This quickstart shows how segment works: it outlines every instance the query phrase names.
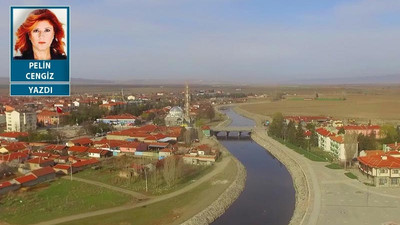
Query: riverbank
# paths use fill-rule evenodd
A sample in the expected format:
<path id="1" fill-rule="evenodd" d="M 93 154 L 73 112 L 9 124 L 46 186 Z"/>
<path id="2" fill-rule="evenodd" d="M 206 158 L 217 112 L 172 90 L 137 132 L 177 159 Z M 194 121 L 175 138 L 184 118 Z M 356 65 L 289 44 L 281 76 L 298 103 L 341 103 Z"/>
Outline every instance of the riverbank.
<path id="1" fill-rule="evenodd" d="M 311 199 L 311 193 L 309 181 L 307 179 L 307 174 L 303 171 L 307 168 L 303 168 L 300 164 L 283 149 L 282 145 L 277 144 L 276 141 L 266 135 L 266 131 L 262 124 L 262 120 L 266 118 L 246 111 L 238 107 L 233 107 L 234 111 L 243 116 L 251 119 L 255 121 L 256 125 L 252 132 L 252 139 L 261 146 L 263 147 L 273 155 L 283 164 L 284 164 L 291 175 L 296 193 L 296 198 L 295 209 L 292 217 L 289 224 L 307 224 L 307 213 L 308 215 Z"/>
<path id="2" fill-rule="evenodd" d="M 205 209 L 200 212 L 182 224 L 183 225 L 206 225 L 212 223 L 216 219 L 222 215 L 240 195 L 243 190 L 245 186 L 246 178 L 246 169 L 234 156 L 230 156 L 235 163 L 237 168 L 236 178 L 228 188 L 210 205 Z M 225 151 L 229 151 L 221 145 L 220 145 Z"/>
<path id="3" fill-rule="evenodd" d="M 223 157 L 229 157 L 232 159 L 236 166 L 237 171 L 235 180 L 231 184 L 215 201 L 206 208 L 188 220 L 181 224 L 186 225 L 206 225 L 211 223 L 223 214 L 241 194 L 245 187 L 247 173 L 245 167 L 213 136 L 205 139 L 207 141 L 216 144 L 221 151 Z M 232 119 L 227 116 L 225 120 L 216 125 L 216 127 L 222 127 L 227 126 L 231 123 Z"/>

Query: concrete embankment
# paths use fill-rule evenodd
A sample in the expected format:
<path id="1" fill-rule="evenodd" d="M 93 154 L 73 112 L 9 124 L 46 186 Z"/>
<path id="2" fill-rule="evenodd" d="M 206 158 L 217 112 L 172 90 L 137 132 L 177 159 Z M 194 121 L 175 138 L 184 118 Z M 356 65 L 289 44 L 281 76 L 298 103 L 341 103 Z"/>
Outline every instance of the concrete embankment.
<path id="1" fill-rule="evenodd" d="M 310 206 L 310 186 L 307 179 L 307 176 L 300 164 L 294 159 L 285 151 L 284 146 L 274 140 L 267 135 L 265 129 L 262 125 L 262 117 L 248 112 L 237 107 L 233 109 L 239 114 L 248 118 L 252 119 L 256 122 L 256 126 L 252 132 L 252 139 L 268 151 L 277 158 L 280 162 L 284 164 L 291 175 L 295 189 L 296 193 L 296 200 L 294 213 L 291 219 L 290 224 L 296 225 L 301 224 L 307 224 L 307 212 Z"/>
<path id="2" fill-rule="evenodd" d="M 218 146 L 223 154 L 224 157 L 229 157 L 235 162 L 237 169 L 237 173 L 235 179 L 232 183 L 213 203 L 190 219 L 181 224 L 185 225 L 203 225 L 210 224 L 224 213 L 240 195 L 244 189 L 246 180 L 246 170 L 242 163 L 239 162 L 234 156 L 230 154 L 228 150 L 213 137 L 209 139 L 217 143 Z M 231 119 L 227 118 L 226 120 L 217 125 L 217 127 L 222 127 L 227 126 L 231 123 Z"/>
<path id="3" fill-rule="evenodd" d="M 185 225 L 204 225 L 212 223 L 216 219 L 222 215 L 229 207 L 239 196 L 243 190 L 245 185 L 246 177 L 246 171 L 244 166 L 236 159 L 232 158 L 235 162 L 237 167 L 237 175 L 235 179 L 229 187 L 209 206 L 205 209 L 200 212 L 193 217 L 182 224 Z"/>

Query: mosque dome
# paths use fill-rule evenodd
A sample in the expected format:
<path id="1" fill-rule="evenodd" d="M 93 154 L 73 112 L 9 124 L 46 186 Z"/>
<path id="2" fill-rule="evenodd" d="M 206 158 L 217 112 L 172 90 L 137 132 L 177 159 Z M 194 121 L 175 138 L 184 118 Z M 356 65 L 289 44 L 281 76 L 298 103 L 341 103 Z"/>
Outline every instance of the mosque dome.
<path id="1" fill-rule="evenodd" d="M 183 112 L 182 108 L 178 106 L 175 106 L 171 108 L 169 112 L 169 115 L 172 116 L 177 117 L 181 117 L 183 116 Z"/>

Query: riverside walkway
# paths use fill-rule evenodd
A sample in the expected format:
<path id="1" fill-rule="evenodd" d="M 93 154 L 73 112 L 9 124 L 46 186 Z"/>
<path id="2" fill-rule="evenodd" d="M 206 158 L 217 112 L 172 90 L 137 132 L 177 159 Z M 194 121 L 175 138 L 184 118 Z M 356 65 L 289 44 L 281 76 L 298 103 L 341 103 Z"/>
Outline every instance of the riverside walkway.
<path id="1" fill-rule="evenodd" d="M 259 144 L 264 147 L 281 161 L 288 169 L 291 173 L 296 189 L 296 197 L 297 199 L 295 212 L 290 224 L 329 225 L 345 224 L 366 225 L 400 225 L 400 188 L 384 188 L 370 187 L 357 180 L 353 180 L 345 176 L 346 171 L 342 169 L 336 170 L 325 167 L 328 163 L 324 162 L 315 162 L 308 159 L 274 140 L 267 135 L 265 128 L 262 127 L 261 121 L 269 118 L 248 112 L 239 108 L 235 108 L 235 111 L 239 113 L 255 120 L 258 128 L 254 129 L 252 137 Z M 301 177 L 303 173 L 307 182 L 302 182 Z M 296 173 L 299 167 L 302 173 Z"/>

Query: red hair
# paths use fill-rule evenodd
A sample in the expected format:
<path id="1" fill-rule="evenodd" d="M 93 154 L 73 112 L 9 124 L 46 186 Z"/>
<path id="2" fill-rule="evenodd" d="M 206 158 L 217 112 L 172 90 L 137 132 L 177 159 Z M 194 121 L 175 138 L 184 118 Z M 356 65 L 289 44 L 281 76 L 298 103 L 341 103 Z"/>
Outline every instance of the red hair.
<path id="1" fill-rule="evenodd" d="M 36 24 L 40 21 L 47 20 L 53 26 L 54 30 L 55 36 L 51 45 L 51 51 L 56 54 L 65 55 L 64 47 L 65 43 L 61 40 L 66 36 L 62 27 L 62 23 L 58 19 L 54 13 L 47 9 L 37 9 L 30 13 L 24 22 L 18 29 L 16 33 L 17 38 L 15 47 L 15 51 L 20 51 L 22 55 L 27 52 L 33 51 L 32 48 L 32 44 L 29 40 L 29 32 L 31 32 Z"/>

